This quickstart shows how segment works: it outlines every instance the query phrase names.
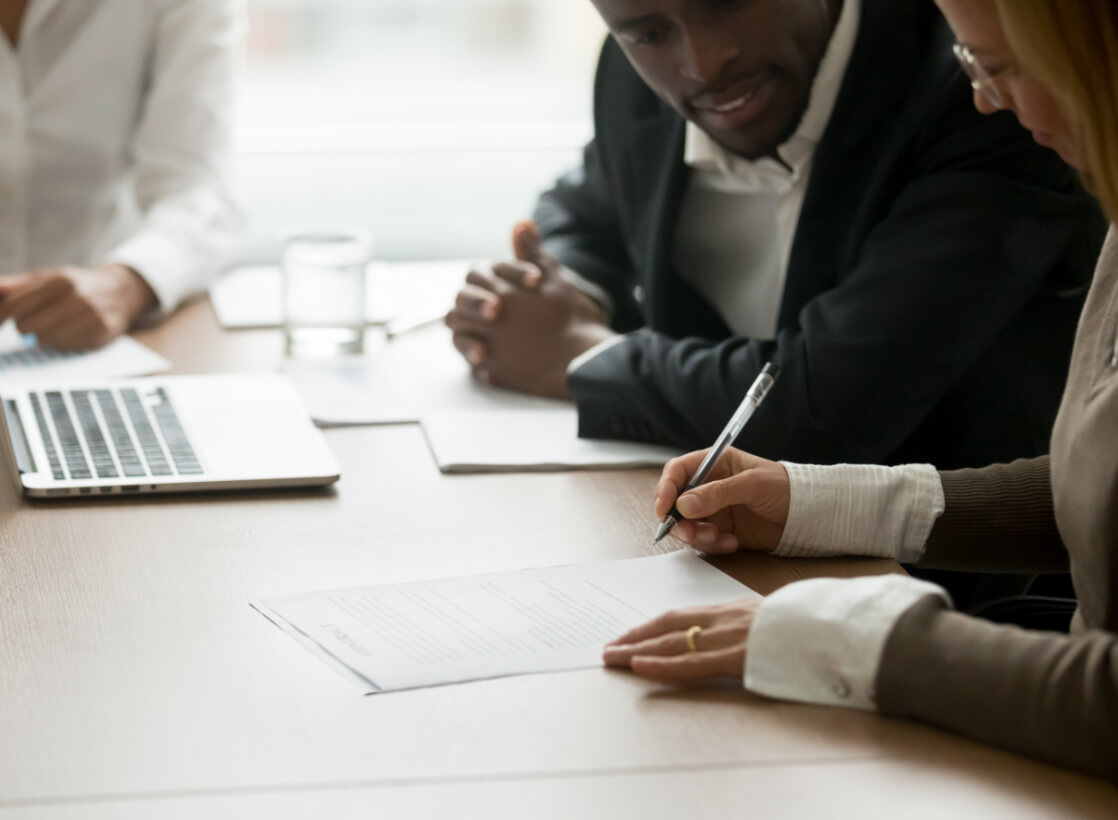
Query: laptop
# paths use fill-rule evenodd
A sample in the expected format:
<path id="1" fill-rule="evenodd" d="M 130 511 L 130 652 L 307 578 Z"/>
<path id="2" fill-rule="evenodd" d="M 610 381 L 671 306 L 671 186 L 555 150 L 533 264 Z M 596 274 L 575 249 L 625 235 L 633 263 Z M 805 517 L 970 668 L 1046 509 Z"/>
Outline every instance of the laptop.
<path id="1" fill-rule="evenodd" d="M 104 379 L 0 386 L 4 446 L 26 496 L 55 497 L 317 486 L 327 485 L 339 479 L 339 468 L 320 431 L 314 426 L 289 381 L 279 374 L 237 374 L 114 380 Z"/>

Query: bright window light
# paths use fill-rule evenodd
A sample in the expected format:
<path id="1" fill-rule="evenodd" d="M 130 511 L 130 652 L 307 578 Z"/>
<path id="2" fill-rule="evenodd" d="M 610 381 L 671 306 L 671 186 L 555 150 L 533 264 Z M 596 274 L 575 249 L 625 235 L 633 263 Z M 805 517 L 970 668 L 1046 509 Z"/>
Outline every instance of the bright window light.
<path id="1" fill-rule="evenodd" d="M 589 0 L 248 0 L 250 35 L 239 113 L 239 144 L 248 153 L 330 153 L 456 149 L 501 150 L 509 147 L 550 149 L 581 144 L 589 134 L 593 70 L 605 31 Z"/>

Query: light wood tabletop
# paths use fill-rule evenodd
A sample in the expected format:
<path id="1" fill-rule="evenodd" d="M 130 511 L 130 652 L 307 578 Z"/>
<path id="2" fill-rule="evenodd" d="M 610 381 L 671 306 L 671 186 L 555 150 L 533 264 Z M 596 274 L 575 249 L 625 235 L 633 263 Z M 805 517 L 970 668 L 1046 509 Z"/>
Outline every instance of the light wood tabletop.
<path id="1" fill-rule="evenodd" d="M 342 480 L 330 490 L 29 502 L 6 480 L 0 492 L 0 819 L 237 817 L 248 818 L 410 816 L 572 817 L 577 816 L 944 817 L 1118 817 L 1118 789 L 919 726 L 856 712 L 765 701 L 730 685 L 675 691 L 604 669 L 513 678 L 366 697 L 249 607 L 249 600 L 287 593 L 649 555 L 655 471 L 449 476 L 439 474 L 417 425 L 330 429 L 325 433 L 341 464 Z M 157 329 L 137 335 L 185 372 L 274 370 L 281 359 L 279 334 L 273 331 L 222 332 L 206 301 L 198 301 Z M 901 571 L 891 562 L 860 560 L 790 561 L 743 554 L 716 564 L 763 594 L 797 578 Z"/>

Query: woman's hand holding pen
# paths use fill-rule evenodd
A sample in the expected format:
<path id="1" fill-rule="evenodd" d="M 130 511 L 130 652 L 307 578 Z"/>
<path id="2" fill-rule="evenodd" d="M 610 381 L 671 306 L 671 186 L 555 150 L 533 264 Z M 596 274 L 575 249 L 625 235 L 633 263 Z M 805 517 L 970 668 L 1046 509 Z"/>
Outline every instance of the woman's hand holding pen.
<path id="1" fill-rule="evenodd" d="M 784 466 L 730 447 L 711 471 L 705 484 L 679 495 L 706 456 L 706 451 L 697 451 L 672 460 L 665 467 L 656 489 L 655 516 L 662 519 L 674 505 L 685 518 L 674 527 L 673 535 L 705 553 L 728 554 L 742 548 L 772 552 L 779 544 L 787 521 L 790 502 L 790 483 Z M 764 598 L 752 597 L 722 605 L 669 612 L 627 632 L 604 647 L 603 659 L 607 666 L 628 668 L 641 677 L 667 683 L 684 683 L 719 677 L 742 679 L 751 626 Z"/>
<path id="2" fill-rule="evenodd" d="M 779 544 L 787 521 L 790 501 L 790 485 L 786 470 L 781 464 L 751 455 L 735 448 L 729 448 L 712 471 L 706 483 L 681 495 L 681 490 L 697 470 L 705 455 L 705 451 L 693 452 L 668 462 L 656 487 L 655 516 L 662 519 L 674 505 L 685 518 L 672 530 L 675 537 L 703 552 L 711 554 L 728 554 L 742 548 L 772 552 Z"/>

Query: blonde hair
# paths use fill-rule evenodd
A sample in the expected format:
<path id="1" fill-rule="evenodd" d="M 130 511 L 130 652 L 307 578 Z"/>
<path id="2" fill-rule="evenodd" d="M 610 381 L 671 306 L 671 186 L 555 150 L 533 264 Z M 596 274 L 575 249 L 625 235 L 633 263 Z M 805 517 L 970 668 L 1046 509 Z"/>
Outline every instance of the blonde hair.
<path id="1" fill-rule="evenodd" d="M 1083 170 L 1088 185 L 1099 199 L 1111 222 L 1118 223 L 1118 4 L 1113 0 L 995 0 L 1001 24 L 1011 47 L 1023 68 L 1049 90 L 1065 117 L 1085 166 Z"/>

